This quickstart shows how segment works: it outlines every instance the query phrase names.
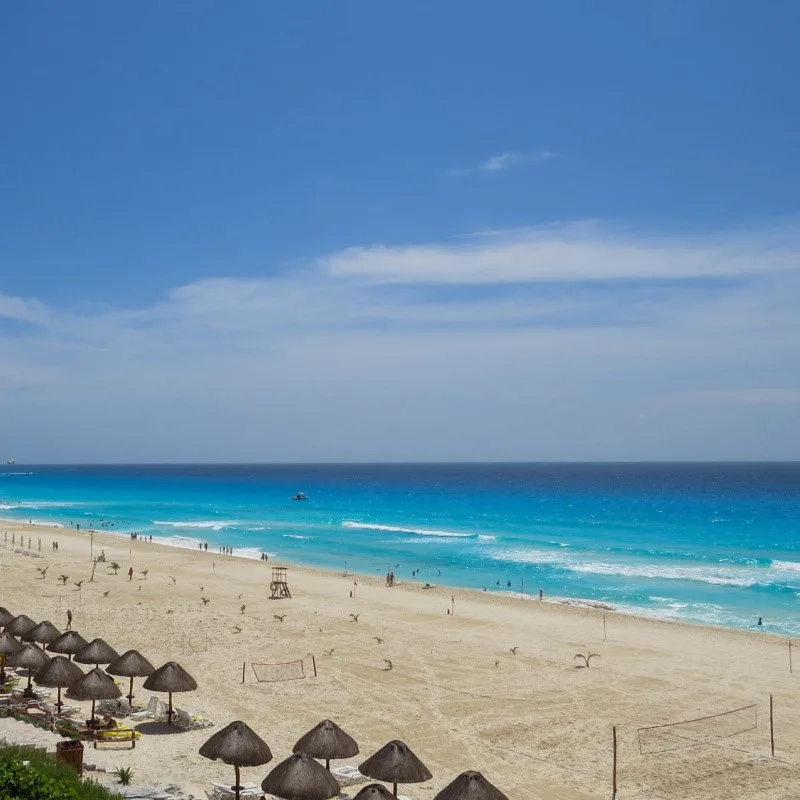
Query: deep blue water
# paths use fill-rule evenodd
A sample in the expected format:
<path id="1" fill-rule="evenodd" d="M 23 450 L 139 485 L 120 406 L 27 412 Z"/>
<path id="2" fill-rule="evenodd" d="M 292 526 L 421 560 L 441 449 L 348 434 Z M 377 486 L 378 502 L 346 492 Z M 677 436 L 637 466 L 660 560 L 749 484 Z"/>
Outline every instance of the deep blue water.
<path id="1" fill-rule="evenodd" d="M 255 558 L 263 550 L 284 561 L 337 569 L 382 575 L 391 563 L 398 578 L 406 581 L 417 568 L 419 581 L 499 591 L 519 590 L 524 581 L 525 593 L 596 600 L 658 616 L 752 629 L 760 615 L 767 631 L 800 636 L 800 464 L 513 464 L 505 465 L 19 466 L 0 469 L 0 517 L 92 527 L 122 533 L 133 531 L 193 547 L 206 540 L 210 551 L 223 543 Z M 307 492 L 309 501 L 290 501 L 296 491 Z"/>

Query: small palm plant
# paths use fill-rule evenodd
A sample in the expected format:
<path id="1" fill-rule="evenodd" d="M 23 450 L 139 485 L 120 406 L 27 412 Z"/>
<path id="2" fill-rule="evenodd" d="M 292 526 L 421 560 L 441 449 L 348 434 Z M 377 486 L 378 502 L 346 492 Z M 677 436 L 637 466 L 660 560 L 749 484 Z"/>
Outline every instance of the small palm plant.
<path id="1" fill-rule="evenodd" d="M 58 579 L 62 584 L 64 587 L 69 579 L 69 576 L 64 574 L 61 574 Z"/>
<path id="2" fill-rule="evenodd" d="M 42 579 L 45 579 L 49 566 L 45 566 L 47 567 L 40 567 L 36 568 L 39 573 L 40 574 Z"/>
<path id="3" fill-rule="evenodd" d="M 79 592 L 81 591 L 84 580 L 79 580 L 81 581 L 74 582 L 74 584 Z"/>
<path id="4" fill-rule="evenodd" d="M 588 652 L 587 654 L 583 654 L 579 653 L 574 656 L 574 659 L 579 659 L 584 662 L 582 666 L 586 668 L 590 666 L 591 659 L 594 658 L 600 657 L 600 654 Z"/>
<path id="5" fill-rule="evenodd" d="M 114 773 L 118 780 L 121 785 L 130 785 L 132 779 L 133 773 L 133 769 L 130 767 L 121 767 Z"/>
<path id="6" fill-rule="evenodd" d="M 119 569 L 122 567 L 116 562 L 112 562 L 106 567 L 110 570 L 113 570 L 113 574 L 117 576 Z"/>
<path id="7" fill-rule="evenodd" d="M 209 598 L 205 597 L 201 597 L 201 600 L 204 606 L 208 604 L 210 602 Z"/>
<path id="8" fill-rule="evenodd" d="M 149 570 L 147 569 L 143 569 L 140 573 L 143 577 L 144 580 L 146 580 Z"/>
<path id="9" fill-rule="evenodd" d="M 246 605 L 244 604 L 243 603 L 240 607 L 240 612 L 242 615 L 244 614 L 246 609 Z"/>

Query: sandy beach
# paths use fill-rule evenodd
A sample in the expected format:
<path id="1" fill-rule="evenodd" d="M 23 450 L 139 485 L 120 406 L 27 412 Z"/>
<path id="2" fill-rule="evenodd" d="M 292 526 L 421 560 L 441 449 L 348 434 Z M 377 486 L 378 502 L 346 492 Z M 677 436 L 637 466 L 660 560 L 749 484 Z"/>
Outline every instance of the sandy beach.
<path id="1" fill-rule="evenodd" d="M 156 665 L 176 659 L 197 679 L 198 691 L 174 698 L 177 706 L 213 719 L 214 728 L 166 735 L 144 735 L 134 751 L 103 752 L 102 763 L 132 766 L 138 784 L 177 784 L 201 798 L 212 780 L 229 781 L 231 768 L 202 759 L 196 751 L 209 735 L 234 719 L 243 719 L 269 743 L 275 758 L 269 766 L 243 771 L 243 780 L 259 782 L 270 768 L 287 756 L 298 737 L 324 717 L 335 720 L 358 740 L 362 755 L 348 762 L 357 764 L 392 738 L 404 739 L 435 775 L 429 783 L 400 787 L 411 798 L 430 798 L 463 769 L 478 769 L 511 798 L 574 800 L 611 796 L 612 727 L 617 726 L 619 798 L 789 799 L 800 796 L 798 675 L 790 674 L 787 641 L 773 636 L 665 622 L 526 598 L 408 584 L 388 588 L 380 578 L 327 573 L 288 565 L 292 599 L 268 600 L 272 563 L 164 546 L 102 533 L 81 532 L 0 522 L 0 531 L 8 531 L 8 546 L 0 533 L 0 606 L 65 628 L 67 608 L 74 613 L 73 627 L 88 639 L 101 636 L 119 651 L 136 647 Z M 283 662 L 303 658 L 307 679 L 257 684 L 249 662 Z M 714 715 L 753 705 L 757 708 L 664 732 L 644 732 L 641 753 L 637 728 Z M 41 558 L 13 551 L 11 535 L 32 537 L 34 553 L 41 536 Z M 770 753 L 769 696 L 775 696 L 775 759 Z M 90 546 L 95 555 L 104 550 L 107 562 L 97 564 L 93 582 Z M 575 654 L 597 653 L 589 668 L 581 668 Z M 112 560 L 121 566 L 116 576 L 107 567 Z M 137 681 L 138 699 L 148 698 Z M 36 570 L 48 566 L 44 580 Z"/>

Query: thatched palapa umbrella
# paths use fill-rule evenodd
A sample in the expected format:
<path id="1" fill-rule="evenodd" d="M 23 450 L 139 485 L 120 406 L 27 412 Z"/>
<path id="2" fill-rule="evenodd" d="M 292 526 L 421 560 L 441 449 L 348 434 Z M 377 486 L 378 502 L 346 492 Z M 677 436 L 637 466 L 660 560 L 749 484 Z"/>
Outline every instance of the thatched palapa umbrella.
<path id="1" fill-rule="evenodd" d="M 61 698 L 62 688 L 67 688 L 82 678 L 84 674 L 76 664 L 63 656 L 55 656 L 49 662 L 35 677 L 36 684 L 49 688 L 57 688 L 57 706 L 59 713 L 63 705 Z"/>
<path id="2" fill-rule="evenodd" d="M 330 720 L 323 720 L 299 739 L 293 748 L 293 752 L 303 752 L 315 759 L 325 759 L 325 768 L 329 769 L 330 759 L 340 759 L 353 757 L 359 753 L 359 747 L 355 740 L 341 728 Z"/>
<path id="3" fill-rule="evenodd" d="M 203 744 L 199 751 L 200 755 L 211 760 L 220 760 L 235 767 L 235 784 L 232 788 L 235 794 L 236 800 L 240 798 L 240 768 L 258 766 L 268 763 L 272 758 L 272 754 L 266 742 L 242 721 L 237 720 L 231 723 L 223 729 L 212 736 Z"/>
<path id="4" fill-rule="evenodd" d="M 0 664 L 0 683 L 5 683 L 6 678 L 5 667 L 6 662 L 10 662 L 11 657 L 22 649 L 22 646 L 13 635 L 4 631 L 0 635 Z"/>
<path id="5" fill-rule="evenodd" d="M 67 631 L 54 641 L 47 646 L 48 651 L 62 655 L 68 655 L 71 661 L 74 655 L 82 650 L 88 643 L 82 636 L 75 631 Z"/>
<path id="6" fill-rule="evenodd" d="M 5 631 L 14 636 L 20 637 L 36 626 L 36 622 L 27 616 L 23 614 L 12 619 L 5 627 Z"/>
<path id="7" fill-rule="evenodd" d="M 118 658 L 120 654 L 104 641 L 104 639 L 96 638 L 76 653 L 73 660 L 79 663 L 86 664 L 94 664 L 98 667 L 102 664 L 109 664 Z"/>
<path id="8" fill-rule="evenodd" d="M 185 692 L 197 690 L 197 684 L 193 677 L 176 662 L 170 661 L 159 668 L 145 680 L 143 687 L 148 690 L 160 692 L 167 692 L 169 696 L 168 709 L 168 724 L 172 723 L 173 710 L 172 705 L 172 693 L 177 692 Z"/>
<path id="9" fill-rule="evenodd" d="M 112 678 L 99 668 L 95 668 L 71 685 L 68 689 L 66 694 L 67 698 L 83 701 L 91 700 L 92 704 L 91 713 L 91 719 L 94 720 L 96 700 L 115 699 L 121 697 L 121 692 L 114 682 Z"/>
<path id="10" fill-rule="evenodd" d="M 4 607 L 0 607 L 0 628 L 3 628 L 15 618 L 14 614 Z"/>
<path id="11" fill-rule="evenodd" d="M 432 778 L 432 774 L 413 752 L 403 741 L 393 740 L 388 743 L 358 767 L 359 771 L 365 776 L 393 784 L 393 797 L 397 797 L 397 783 L 417 783 L 426 781 Z"/>
<path id="12" fill-rule="evenodd" d="M 285 800 L 327 800 L 337 796 L 342 788 L 329 771 L 324 768 L 310 756 L 301 752 L 296 752 L 273 769 L 262 782 L 261 787 L 264 792 Z"/>
<path id="13" fill-rule="evenodd" d="M 372 783 L 364 787 L 354 796 L 353 800 L 393 800 L 392 793 L 387 790 L 382 784 Z"/>
<path id="14" fill-rule="evenodd" d="M 41 644 L 43 650 L 45 645 L 52 643 L 62 635 L 60 631 L 49 621 L 43 621 L 29 630 L 28 632 L 22 635 L 21 640 L 27 642 L 33 642 Z"/>
<path id="15" fill-rule="evenodd" d="M 26 696 L 32 696 L 32 678 L 34 674 L 42 670 L 50 662 L 50 657 L 42 650 L 34 644 L 32 643 L 26 645 L 19 651 L 11 657 L 14 665 L 19 668 L 23 668 L 28 670 L 28 683 L 25 692 Z"/>
<path id="16" fill-rule="evenodd" d="M 128 677 L 130 678 L 130 685 L 128 699 L 132 704 L 133 698 L 133 681 L 134 677 L 147 677 L 151 675 L 155 672 L 155 668 L 145 657 L 135 650 L 129 650 L 110 663 L 105 671 L 110 675 Z"/>
<path id="17" fill-rule="evenodd" d="M 462 773 L 436 795 L 434 800 L 508 800 L 508 798 L 479 772 L 475 771 L 467 771 Z"/>

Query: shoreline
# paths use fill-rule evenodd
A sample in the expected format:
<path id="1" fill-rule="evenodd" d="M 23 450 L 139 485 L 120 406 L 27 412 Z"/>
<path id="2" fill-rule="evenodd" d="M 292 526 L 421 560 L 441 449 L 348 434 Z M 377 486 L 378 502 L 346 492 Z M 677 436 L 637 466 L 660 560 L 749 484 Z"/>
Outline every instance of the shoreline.
<path id="1" fill-rule="evenodd" d="M 765 630 L 750 630 L 743 628 L 699 622 L 650 614 L 640 607 L 628 607 L 623 609 L 613 604 L 591 599 L 545 594 L 543 601 L 539 601 L 538 593 L 523 593 L 505 587 L 483 590 L 472 587 L 444 584 L 430 584 L 409 580 L 401 580 L 394 585 L 398 588 L 415 589 L 434 596 L 461 593 L 466 597 L 488 601 L 495 599 L 540 603 L 544 607 L 560 608 L 595 613 L 600 615 L 607 614 L 653 623 L 743 635 L 766 641 L 788 642 L 798 637 Z M 245 548 L 235 548 L 232 554 L 204 551 L 187 544 L 180 544 L 178 540 L 193 541 L 198 545 L 202 540 L 192 540 L 188 537 L 159 537 L 150 542 L 146 538 L 130 539 L 130 533 L 86 528 L 79 531 L 61 523 L 24 522 L 0 517 L 0 523 L 9 522 L 21 529 L 53 535 L 55 531 L 68 533 L 76 537 L 86 534 L 109 538 L 112 542 L 127 541 L 137 544 L 154 545 L 173 551 L 193 552 L 203 557 L 211 556 L 223 559 L 237 559 L 247 562 L 260 561 L 253 547 L 251 556 L 242 553 Z M 284 566 L 304 574 L 336 578 L 356 577 L 372 586 L 379 587 L 385 584 L 372 573 L 353 571 L 347 572 L 295 562 L 288 559 L 268 560 L 267 566 Z M 275 553 L 268 552 L 269 559 L 277 558 Z"/>

